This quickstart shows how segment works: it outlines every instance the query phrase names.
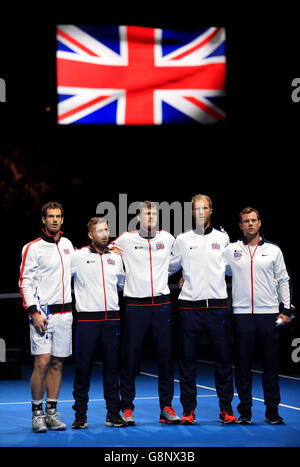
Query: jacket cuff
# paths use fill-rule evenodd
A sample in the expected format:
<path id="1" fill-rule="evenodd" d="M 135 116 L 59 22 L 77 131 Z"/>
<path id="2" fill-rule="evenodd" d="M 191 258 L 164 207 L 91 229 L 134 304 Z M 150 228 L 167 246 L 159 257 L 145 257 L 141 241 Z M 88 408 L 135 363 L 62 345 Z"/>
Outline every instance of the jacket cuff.
<path id="1" fill-rule="evenodd" d="M 33 305 L 29 307 L 28 308 L 27 310 L 30 317 L 34 314 L 38 313 L 37 306 L 35 305 Z"/>
<path id="2" fill-rule="evenodd" d="M 289 317 L 291 317 L 292 313 L 292 310 L 291 309 L 283 308 L 280 312 L 280 313 Z"/>

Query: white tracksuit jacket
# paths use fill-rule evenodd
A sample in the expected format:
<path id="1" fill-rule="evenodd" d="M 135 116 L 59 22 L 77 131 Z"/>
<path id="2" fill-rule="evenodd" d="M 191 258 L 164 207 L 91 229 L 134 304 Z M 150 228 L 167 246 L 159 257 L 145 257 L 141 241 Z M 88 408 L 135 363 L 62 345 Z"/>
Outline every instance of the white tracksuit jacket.
<path id="1" fill-rule="evenodd" d="M 282 303 L 284 307 L 284 313 L 289 315 L 291 307 L 289 277 L 286 268 L 282 252 L 278 246 L 269 242 L 262 238 L 255 250 L 250 253 L 249 248 L 245 241 L 238 241 L 234 243 L 230 243 L 224 251 L 223 256 L 224 260 L 230 268 L 232 273 L 232 287 L 233 309 L 233 313 L 279 313 L 279 304 Z"/>
<path id="2" fill-rule="evenodd" d="M 72 256 L 71 265 L 71 272 L 74 279 L 74 287 L 77 312 L 103 312 L 103 319 L 108 319 L 107 312 L 119 310 L 119 300 L 117 286 L 123 289 L 124 283 L 124 272 L 122 259 L 120 255 L 116 254 L 111 251 L 107 250 L 102 254 L 98 253 L 90 244 L 89 246 L 76 250 Z"/>
<path id="3" fill-rule="evenodd" d="M 170 256 L 174 238 L 170 233 L 162 230 L 154 233 L 150 236 L 141 231 L 125 232 L 110 244 L 117 246 L 122 252 L 122 257 L 125 267 L 125 277 L 124 296 L 130 298 L 136 298 L 138 299 L 147 298 L 146 302 L 150 304 L 160 303 L 159 297 L 170 294 L 168 283 L 168 271 Z"/>
<path id="4" fill-rule="evenodd" d="M 205 235 L 198 234 L 193 230 L 188 231 L 178 235 L 173 246 L 169 270 L 170 274 L 174 273 L 182 267 L 184 283 L 178 298 L 181 300 L 197 302 L 195 301 L 214 299 L 227 299 L 227 290 L 225 278 L 225 265 L 222 254 L 229 241 L 227 234 L 215 229 L 211 226 L 205 230 Z"/>
<path id="5" fill-rule="evenodd" d="M 54 242 L 53 237 L 48 235 L 43 231 L 41 237 L 25 245 L 22 250 L 22 260 L 20 270 L 19 287 L 23 300 L 24 308 L 28 311 L 30 315 L 37 312 L 38 299 L 41 305 L 49 305 L 54 312 L 68 311 L 72 311 L 71 278 L 70 262 L 74 249 L 71 241 L 66 238 L 61 236 L 58 242 Z"/>

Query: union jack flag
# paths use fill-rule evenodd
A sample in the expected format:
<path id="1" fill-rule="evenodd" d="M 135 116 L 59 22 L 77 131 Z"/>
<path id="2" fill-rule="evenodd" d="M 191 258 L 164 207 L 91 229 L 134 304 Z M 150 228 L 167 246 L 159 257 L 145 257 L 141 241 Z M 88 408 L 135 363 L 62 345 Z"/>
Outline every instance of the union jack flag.
<path id="1" fill-rule="evenodd" d="M 96 26 L 58 25 L 57 30 L 57 71 L 58 123 L 63 124 L 116 124 L 147 125 L 193 121 L 201 123 L 213 123 L 225 119 L 224 103 L 226 71 L 225 44 L 225 29 L 220 27 L 203 28 L 196 30 L 174 30 L 135 26 Z"/>

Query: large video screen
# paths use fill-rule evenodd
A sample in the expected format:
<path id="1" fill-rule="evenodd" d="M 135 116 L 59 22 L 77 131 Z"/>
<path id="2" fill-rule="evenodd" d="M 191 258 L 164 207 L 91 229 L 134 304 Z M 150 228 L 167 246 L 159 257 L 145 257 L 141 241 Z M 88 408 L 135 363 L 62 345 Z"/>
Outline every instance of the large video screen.
<path id="1" fill-rule="evenodd" d="M 188 30 L 176 30 L 137 26 L 68 25 L 57 25 L 57 89 L 58 103 L 57 120 L 58 124 L 105 124 L 128 125 L 157 125 L 177 123 L 186 123 L 212 124 L 226 120 L 226 54 L 225 50 L 226 32 L 223 27 L 210 27 Z"/>

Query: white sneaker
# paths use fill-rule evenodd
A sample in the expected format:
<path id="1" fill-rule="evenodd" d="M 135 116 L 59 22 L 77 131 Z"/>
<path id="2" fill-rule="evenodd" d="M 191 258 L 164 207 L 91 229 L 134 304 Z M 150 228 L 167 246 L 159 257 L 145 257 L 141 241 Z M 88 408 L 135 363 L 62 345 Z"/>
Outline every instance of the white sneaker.
<path id="1" fill-rule="evenodd" d="M 32 412 L 32 431 L 35 433 L 40 433 L 45 432 L 47 431 L 47 427 L 45 421 L 45 416 L 43 410 L 37 410 Z"/>
<path id="2" fill-rule="evenodd" d="M 135 422 L 133 415 L 133 410 L 129 409 L 125 409 L 123 412 L 124 414 L 123 419 L 128 425 L 129 426 L 134 426 L 136 425 Z"/>
<path id="3" fill-rule="evenodd" d="M 175 411 L 173 407 L 169 406 L 166 406 L 161 412 L 159 421 L 160 423 L 175 424 L 179 424 L 181 421 L 181 419 L 177 416 Z"/>
<path id="4" fill-rule="evenodd" d="M 51 430 L 65 430 L 67 426 L 64 422 L 61 421 L 58 417 L 60 414 L 55 410 L 57 409 L 48 409 L 46 412 L 45 416 L 45 420 L 47 428 Z"/>

